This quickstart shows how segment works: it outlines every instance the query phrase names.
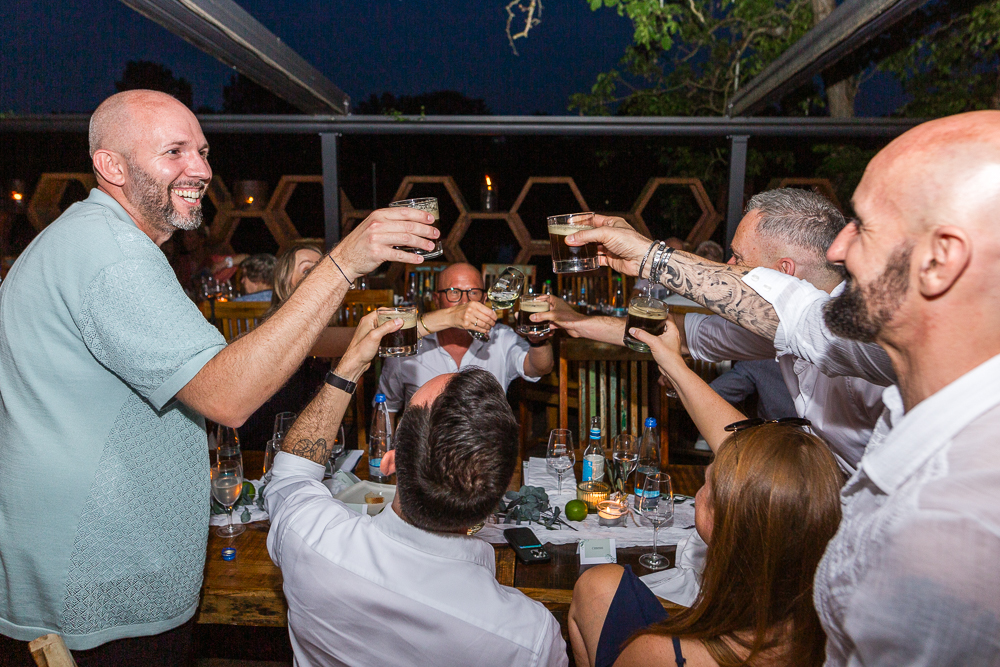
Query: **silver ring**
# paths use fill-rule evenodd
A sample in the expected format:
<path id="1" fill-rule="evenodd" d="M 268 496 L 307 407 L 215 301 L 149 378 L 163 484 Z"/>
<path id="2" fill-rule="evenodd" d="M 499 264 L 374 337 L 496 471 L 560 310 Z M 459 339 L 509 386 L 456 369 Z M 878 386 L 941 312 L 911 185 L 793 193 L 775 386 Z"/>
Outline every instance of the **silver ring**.
<path id="1" fill-rule="evenodd" d="M 477 329 L 479 326 L 478 318 L 477 320 L 475 320 L 474 325 Z"/>

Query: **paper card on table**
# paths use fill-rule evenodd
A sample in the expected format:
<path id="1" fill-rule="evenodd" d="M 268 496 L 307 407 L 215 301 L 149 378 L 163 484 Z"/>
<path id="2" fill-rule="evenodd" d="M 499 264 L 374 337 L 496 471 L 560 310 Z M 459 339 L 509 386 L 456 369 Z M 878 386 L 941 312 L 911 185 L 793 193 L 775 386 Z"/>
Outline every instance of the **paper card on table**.
<path id="1" fill-rule="evenodd" d="M 580 556 L 580 565 L 586 565 L 612 563 L 617 563 L 617 554 L 614 538 L 607 538 L 605 539 L 597 539 L 581 540 L 578 545 L 578 552 Z"/>

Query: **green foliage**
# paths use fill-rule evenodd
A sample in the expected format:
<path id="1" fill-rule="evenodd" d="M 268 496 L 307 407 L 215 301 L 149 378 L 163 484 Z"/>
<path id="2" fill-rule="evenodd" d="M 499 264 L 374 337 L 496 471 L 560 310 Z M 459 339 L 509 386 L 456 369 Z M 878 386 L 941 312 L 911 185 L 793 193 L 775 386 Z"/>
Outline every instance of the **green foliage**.
<path id="1" fill-rule="evenodd" d="M 618 69 L 599 75 L 590 92 L 572 95 L 569 106 L 585 115 L 608 115 L 614 110 L 623 115 L 723 115 L 740 82 L 747 82 L 811 27 L 813 16 L 809 0 L 689 0 L 685 3 L 671 3 L 658 0 L 589 0 L 591 9 L 612 8 L 633 22 L 635 43 L 628 47 Z"/>
<path id="2" fill-rule="evenodd" d="M 897 76 L 911 100 L 897 111 L 901 115 L 912 117 L 936 117 L 975 110 L 1000 108 L 1000 3 L 988 2 L 969 8 L 967 3 L 938 3 L 923 13 L 921 20 L 931 26 L 906 47 L 880 62 L 879 68 Z"/>
<path id="3" fill-rule="evenodd" d="M 518 492 L 508 491 L 499 503 L 497 512 L 501 517 L 504 524 L 514 523 L 518 526 L 523 521 L 539 523 L 550 530 L 555 530 L 559 527 L 554 524 L 564 524 L 560 517 L 560 511 L 559 507 L 551 508 L 546 491 L 542 487 L 522 486 Z"/>

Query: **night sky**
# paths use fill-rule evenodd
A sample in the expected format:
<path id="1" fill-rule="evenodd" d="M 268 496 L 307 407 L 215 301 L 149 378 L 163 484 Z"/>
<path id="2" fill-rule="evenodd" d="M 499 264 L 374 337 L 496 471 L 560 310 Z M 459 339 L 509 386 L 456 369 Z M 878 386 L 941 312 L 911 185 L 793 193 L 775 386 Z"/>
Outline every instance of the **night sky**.
<path id="1" fill-rule="evenodd" d="M 349 95 L 355 104 L 373 94 L 409 95 L 439 90 L 456 90 L 472 98 L 482 98 L 494 113 L 502 115 L 542 113 L 565 115 L 569 94 L 589 90 L 597 74 L 614 66 L 632 39 L 632 24 L 612 10 L 591 11 L 586 0 L 551 0 L 545 3 L 541 23 L 527 39 L 516 40 L 520 56 L 513 55 L 504 32 L 506 15 L 500 0 L 238 0 L 241 6 Z M 222 90 L 233 71 L 116 0 L 12 0 L 6 0 L 5 20 L 0 25 L 0 50 L 4 61 L 0 73 L 0 111 L 20 113 L 91 112 L 103 98 L 115 92 L 114 84 L 130 59 L 159 62 L 193 84 L 194 106 L 222 107 Z"/>

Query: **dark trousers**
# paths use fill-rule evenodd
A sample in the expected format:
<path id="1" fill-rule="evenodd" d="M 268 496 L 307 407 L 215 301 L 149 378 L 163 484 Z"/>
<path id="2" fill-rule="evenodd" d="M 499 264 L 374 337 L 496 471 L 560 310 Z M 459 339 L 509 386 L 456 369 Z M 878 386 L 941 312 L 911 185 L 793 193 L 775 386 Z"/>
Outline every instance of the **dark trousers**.
<path id="1" fill-rule="evenodd" d="M 188 667 L 193 664 L 192 654 L 194 622 L 193 618 L 177 628 L 158 635 L 115 640 L 89 650 L 71 652 L 78 667 Z M 22 642 L 0 635 L 0 667 L 37 667 L 28 648 L 28 642 Z"/>

